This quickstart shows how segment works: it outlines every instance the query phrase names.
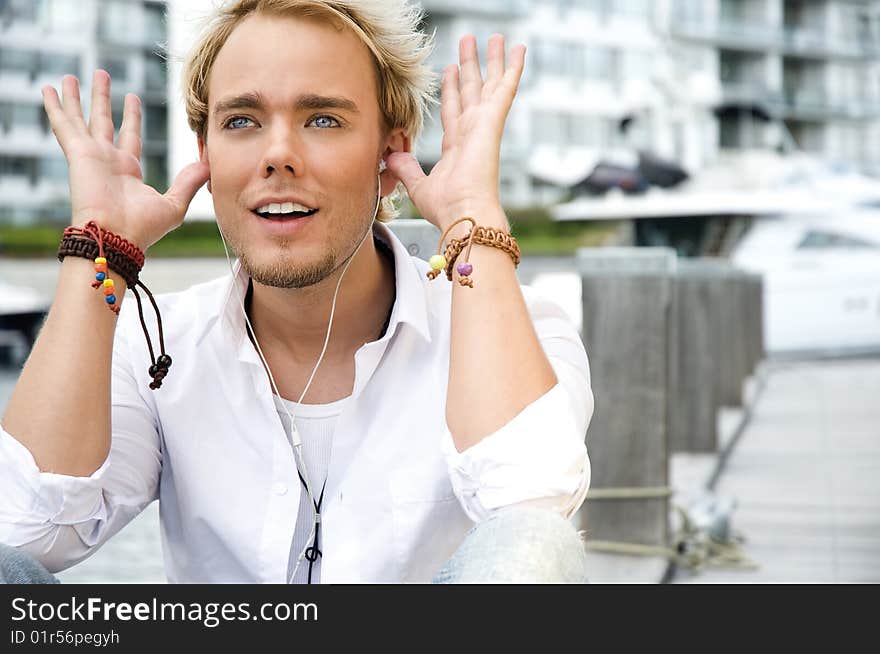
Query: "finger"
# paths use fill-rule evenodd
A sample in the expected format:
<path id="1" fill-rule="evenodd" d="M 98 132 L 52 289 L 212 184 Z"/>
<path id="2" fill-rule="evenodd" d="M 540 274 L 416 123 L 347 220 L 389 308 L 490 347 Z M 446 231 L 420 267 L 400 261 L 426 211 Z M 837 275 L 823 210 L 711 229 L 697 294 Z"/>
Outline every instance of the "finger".
<path id="1" fill-rule="evenodd" d="M 525 62 L 526 46 L 523 44 L 517 44 L 510 50 L 508 65 L 501 82 L 499 86 L 503 87 L 508 96 L 508 100 L 512 102 L 517 90 L 524 68 Z"/>
<path id="2" fill-rule="evenodd" d="M 461 100 L 462 110 L 466 110 L 470 107 L 479 103 L 483 84 L 478 57 L 475 36 L 467 35 L 460 40 L 459 48 L 461 87 Z"/>
<path id="3" fill-rule="evenodd" d="M 86 129 L 80 97 L 80 91 L 78 79 L 72 75 L 65 75 L 62 79 L 62 90 L 63 110 L 72 126 L 82 130 Z"/>
<path id="4" fill-rule="evenodd" d="M 124 104 L 123 120 L 119 132 L 117 144 L 120 149 L 132 154 L 135 158 L 140 159 L 142 151 L 142 142 L 141 133 L 142 115 L 140 103 L 138 96 L 131 94 L 126 94 Z"/>
<path id="5" fill-rule="evenodd" d="M 419 186 L 426 176 L 421 166 L 414 155 L 408 152 L 394 152 L 386 158 L 388 170 L 402 182 L 413 202 L 417 204 L 417 195 Z"/>
<path id="6" fill-rule="evenodd" d="M 51 86 L 47 85 L 42 88 L 42 94 L 44 107 L 52 129 L 60 146 L 66 155 L 68 145 L 71 138 L 73 138 L 76 130 L 63 110 L 56 90 Z"/>
<path id="7" fill-rule="evenodd" d="M 487 52 L 487 71 L 486 80 L 482 90 L 482 94 L 484 98 L 490 96 L 502 79 L 504 74 L 504 46 L 505 42 L 502 34 L 494 34 L 489 38 Z"/>
<path id="8" fill-rule="evenodd" d="M 461 99 L 459 89 L 459 75 L 458 66 L 451 64 L 444 71 L 441 87 L 441 120 L 444 132 L 442 149 L 444 153 L 450 145 L 456 142 L 456 134 L 458 119 L 461 113 Z"/>
<path id="9" fill-rule="evenodd" d="M 114 129 L 112 120 L 110 94 L 110 78 L 107 72 L 99 69 L 95 71 L 93 76 L 91 102 L 89 121 L 89 130 L 93 137 L 112 143 L 113 139 Z"/>
<path id="10" fill-rule="evenodd" d="M 184 214 L 197 191 L 208 179 L 210 175 L 210 169 L 207 163 L 201 161 L 197 161 L 186 166 L 179 172 L 171 186 L 164 195 L 180 212 Z"/>

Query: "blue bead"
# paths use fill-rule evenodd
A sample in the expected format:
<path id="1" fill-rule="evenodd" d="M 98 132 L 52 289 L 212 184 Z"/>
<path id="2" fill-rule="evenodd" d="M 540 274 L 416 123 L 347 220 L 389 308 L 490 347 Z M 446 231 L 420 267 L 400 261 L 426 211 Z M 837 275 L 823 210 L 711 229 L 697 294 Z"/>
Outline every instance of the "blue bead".
<path id="1" fill-rule="evenodd" d="M 107 295 L 106 294 L 105 299 L 108 304 L 112 304 L 116 302 L 116 296 L 112 294 L 111 295 Z"/>
<path id="2" fill-rule="evenodd" d="M 95 276 L 97 281 L 104 281 L 106 277 L 106 273 L 102 272 L 98 272 Z"/>

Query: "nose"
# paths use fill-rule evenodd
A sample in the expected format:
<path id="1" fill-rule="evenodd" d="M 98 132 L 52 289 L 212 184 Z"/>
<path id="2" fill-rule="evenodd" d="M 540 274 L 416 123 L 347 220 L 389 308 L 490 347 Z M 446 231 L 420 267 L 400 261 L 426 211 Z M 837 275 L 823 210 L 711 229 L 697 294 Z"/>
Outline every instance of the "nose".
<path id="1" fill-rule="evenodd" d="M 274 176 L 287 177 L 301 176 L 304 168 L 302 159 L 300 154 L 301 150 L 300 145 L 292 129 L 287 126 L 279 126 L 270 136 L 270 140 L 264 153 L 261 165 L 262 176 L 267 179 Z"/>

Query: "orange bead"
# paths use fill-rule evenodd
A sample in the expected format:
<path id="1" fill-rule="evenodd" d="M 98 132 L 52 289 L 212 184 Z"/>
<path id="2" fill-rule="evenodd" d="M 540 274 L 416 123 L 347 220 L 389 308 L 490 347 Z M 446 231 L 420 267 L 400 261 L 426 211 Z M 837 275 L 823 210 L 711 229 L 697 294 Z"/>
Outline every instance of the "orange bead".
<path id="1" fill-rule="evenodd" d="M 105 296 L 106 295 L 110 295 L 114 294 L 115 290 L 113 287 L 105 287 L 103 288 Z"/>
<path id="2" fill-rule="evenodd" d="M 106 263 L 97 263 L 99 264 L 95 264 L 95 271 L 98 272 L 107 272 L 108 268 Z"/>

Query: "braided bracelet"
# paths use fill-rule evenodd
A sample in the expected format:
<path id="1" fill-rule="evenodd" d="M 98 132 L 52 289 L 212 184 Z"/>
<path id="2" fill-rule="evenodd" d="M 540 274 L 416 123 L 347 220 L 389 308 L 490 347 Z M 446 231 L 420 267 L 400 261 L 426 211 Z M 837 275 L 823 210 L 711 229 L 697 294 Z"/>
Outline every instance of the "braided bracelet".
<path id="1" fill-rule="evenodd" d="M 69 227 L 65 229 L 58 251 L 58 259 L 62 262 L 65 256 L 75 256 L 92 260 L 95 265 L 95 279 L 92 283 L 93 288 L 103 287 L 106 304 L 115 314 L 119 314 L 121 298 L 116 297 L 113 279 L 109 277 L 109 269 L 114 270 L 124 279 L 134 295 L 137 302 L 140 322 L 146 339 L 151 361 L 149 371 L 152 381 L 148 386 L 153 390 L 160 388 L 163 380 L 168 373 L 172 360 L 165 351 L 164 336 L 159 309 L 151 292 L 139 279 L 139 274 L 145 261 L 143 252 L 133 244 L 122 237 L 103 229 L 92 220 L 82 227 Z M 142 301 L 137 289 L 138 285 L 146 293 L 156 313 L 158 326 L 160 355 L 156 357 L 144 317 Z"/>
<path id="2" fill-rule="evenodd" d="M 432 269 L 427 273 L 427 277 L 433 281 L 444 269 L 448 280 L 453 281 L 453 266 L 466 246 L 464 261 L 455 267 L 460 276 L 459 283 L 463 286 L 473 288 L 473 281 L 470 276 L 473 271 L 473 265 L 468 261 L 472 244 L 485 245 L 501 249 L 510 255 L 516 268 L 519 264 L 521 259 L 521 252 L 515 239 L 511 234 L 495 228 L 480 226 L 470 217 L 463 217 L 450 225 L 442 234 L 438 246 L 437 253 L 430 258 L 429 263 Z M 440 249 L 448 232 L 454 227 L 465 221 L 472 223 L 472 229 L 461 239 L 454 238 L 450 240 L 443 254 L 440 254 Z"/>

